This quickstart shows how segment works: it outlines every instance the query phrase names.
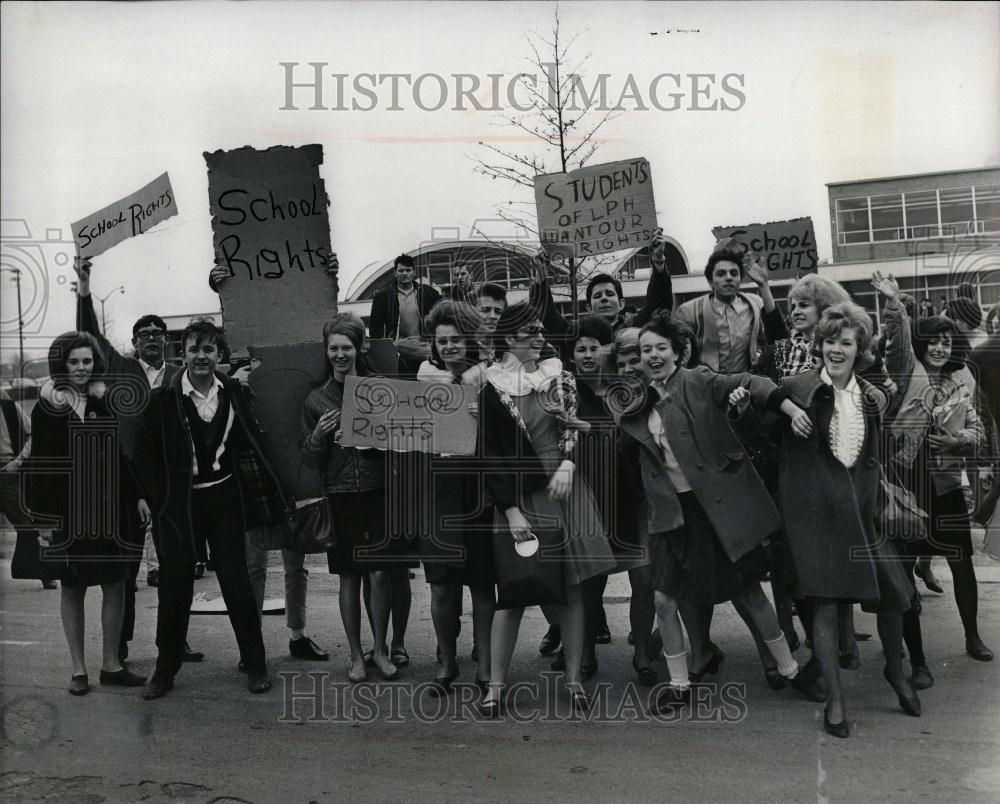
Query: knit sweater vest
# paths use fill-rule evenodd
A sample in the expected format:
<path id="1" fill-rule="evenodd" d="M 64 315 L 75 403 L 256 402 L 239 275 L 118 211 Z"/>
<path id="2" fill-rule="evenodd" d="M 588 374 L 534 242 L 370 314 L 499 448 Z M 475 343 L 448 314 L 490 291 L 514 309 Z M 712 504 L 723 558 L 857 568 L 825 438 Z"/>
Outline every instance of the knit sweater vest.
<path id="1" fill-rule="evenodd" d="M 188 422 L 194 451 L 195 486 L 201 486 L 221 481 L 233 473 L 234 469 L 232 457 L 234 413 L 227 394 L 220 390 L 218 407 L 211 421 L 205 422 L 200 416 L 194 403 L 189 396 L 183 396 L 182 401 L 183 409 Z"/>

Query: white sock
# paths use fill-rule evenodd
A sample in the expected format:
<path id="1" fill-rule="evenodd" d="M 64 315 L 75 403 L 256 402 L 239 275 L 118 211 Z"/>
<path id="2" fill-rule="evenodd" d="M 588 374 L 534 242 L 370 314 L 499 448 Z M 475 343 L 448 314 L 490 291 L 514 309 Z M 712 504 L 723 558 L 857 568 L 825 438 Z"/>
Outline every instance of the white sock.
<path id="1" fill-rule="evenodd" d="M 670 676 L 670 686 L 681 689 L 687 689 L 690 685 L 688 671 L 688 665 L 686 653 L 683 652 L 676 655 L 669 655 L 664 652 L 664 656 Z"/>
<path id="2" fill-rule="evenodd" d="M 304 631 L 297 629 L 291 629 L 291 637 L 292 641 L 300 639 L 304 636 Z"/>
<path id="3" fill-rule="evenodd" d="M 785 637 L 782 635 L 773 640 L 764 640 L 765 644 L 778 666 L 778 671 L 783 678 L 794 678 L 797 674 L 800 666 L 792 656 Z"/>

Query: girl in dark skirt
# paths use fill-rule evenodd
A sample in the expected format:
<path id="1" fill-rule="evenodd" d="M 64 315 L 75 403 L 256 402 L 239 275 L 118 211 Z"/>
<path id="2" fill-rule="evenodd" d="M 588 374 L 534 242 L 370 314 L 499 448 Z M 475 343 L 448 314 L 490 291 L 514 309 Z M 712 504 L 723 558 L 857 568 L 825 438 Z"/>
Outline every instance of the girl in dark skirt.
<path id="1" fill-rule="evenodd" d="M 888 402 L 886 395 L 856 375 L 872 362 L 870 318 L 865 310 L 849 301 L 828 307 L 817 327 L 815 343 L 821 351 L 822 368 L 782 380 L 782 388 L 808 413 L 809 431 L 796 430 L 785 433 L 780 462 L 780 497 L 794 570 L 796 596 L 813 601 L 813 647 L 828 690 L 823 726 L 830 735 L 847 738 L 849 729 L 839 671 L 840 618 L 838 612 L 844 603 L 858 602 L 878 613 L 878 629 L 886 661 L 883 674 L 896 693 L 901 707 L 909 715 L 920 716 L 920 702 L 901 670 L 902 613 L 909 608 L 913 590 L 892 543 L 880 535 L 875 525 L 879 502 L 881 414 Z"/>
<path id="2" fill-rule="evenodd" d="M 360 351 L 365 333 L 363 321 L 351 314 L 340 314 L 324 326 L 323 335 L 330 373 L 323 385 L 309 393 L 302 412 L 303 458 L 320 466 L 336 532 L 336 545 L 328 554 L 330 572 L 340 575 L 339 599 L 340 611 L 351 652 L 348 680 L 355 683 L 366 679 L 365 661 L 361 645 L 361 576 L 368 574 L 371 584 L 370 622 L 374 639 L 373 664 L 384 679 L 396 677 L 397 669 L 388 656 L 386 640 L 390 610 L 390 573 L 398 564 L 402 545 L 386 533 L 385 500 L 386 453 L 378 450 L 341 447 L 339 443 L 340 421 L 346 376 L 370 373 Z"/>
<path id="3" fill-rule="evenodd" d="M 53 560 L 66 564 L 62 583 L 61 616 L 73 666 L 69 693 L 82 696 L 89 690 L 84 648 L 86 588 L 101 585 L 102 591 L 103 662 L 100 677 L 101 685 L 140 686 L 145 680 L 124 668 L 119 658 L 119 639 L 123 618 L 127 562 L 135 559 L 141 547 L 129 543 L 137 517 L 143 523 L 150 522 L 149 508 L 140 496 L 131 465 L 118 450 L 117 420 L 107 398 L 107 389 L 101 379 L 104 367 L 100 346 L 90 334 L 69 331 L 55 339 L 48 353 L 49 370 L 53 381 L 32 412 L 32 447 L 30 463 L 34 468 L 26 473 L 29 505 L 32 511 L 59 519 L 51 544 Z"/>
<path id="4" fill-rule="evenodd" d="M 428 529 L 420 532 L 426 579 L 431 585 L 431 616 L 440 652 L 440 670 L 431 689 L 440 695 L 449 692 L 458 672 L 456 649 L 463 586 L 468 586 L 471 594 L 474 636 L 478 668 L 476 680 L 483 691 L 488 683 L 490 663 L 490 633 L 495 607 L 493 560 L 492 556 L 493 506 L 486 503 L 474 462 L 467 457 L 432 455 L 427 460 L 429 487 L 426 492 L 432 503 Z M 426 319 L 426 330 L 431 338 L 431 359 L 420 366 L 417 377 L 422 382 L 448 385 L 464 383 L 478 387 L 482 374 L 478 366 L 478 349 L 474 338 L 480 326 L 480 317 L 475 308 L 459 302 L 443 301 L 436 305 Z"/>
<path id="5" fill-rule="evenodd" d="M 990 661 L 994 654 L 983 642 L 978 631 L 978 587 L 973 565 L 970 521 L 963 494 L 961 477 L 966 457 L 974 457 L 986 434 L 974 407 L 972 380 L 964 365 L 967 343 L 952 320 L 940 315 L 920 319 L 912 330 L 905 307 L 899 302 L 899 288 L 895 278 L 876 272 L 871 283 L 886 298 L 885 315 L 888 344 L 886 354 L 887 369 L 899 385 L 899 404 L 889 425 L 890 443 L 888 470 L 914 493 L 918 504 L 929 515 L 927 540 L 907 543 L 907 550 L 913 558 L 925 555 L 944 555 L 953 574 L 955 598 L 965 633 L 965 650 L 974 660 Z M 904 633 L 913 671 L 913 686 L 924 689 L 934 683 L 924 655 L 918 611 L 916 606 L 904 618 Z"/>
<path id="6" fill-rule="evenodd" d="M 708 604 L 739 598 L 758 628 L 783 677 L 813 700 L 823 697 L 813 678 L 801 671 L 792 657 L 773 608 L 759 585 L 768 564 L 762 543 L 780 524 L 779 514 L 730 425 L 726 412 L 735 391 L 737 402 L 753 402 L 756 408 L 780 411 L 801 427 L 806 413 L 785 398 L 773 381 L 748 374 L 720 375 L 705 367 L 686 369 L 681 364 L 687 345 L 684 326 L 660 314 L 642 328 L 639 340 L 642 371 L 650 385 L 644 400 L 620 418 L 629 459 L 645 493 L 653 572 L 654 598 L 671 684 L 658 703 L 659 710 L 686 701 L 689 693 L 689 670 L 678 612 L 679 601 Z M 700 623 L 686 623 L 692 643 L 692 662 L 696 673 L 709 672 L 713 658 Z"/>

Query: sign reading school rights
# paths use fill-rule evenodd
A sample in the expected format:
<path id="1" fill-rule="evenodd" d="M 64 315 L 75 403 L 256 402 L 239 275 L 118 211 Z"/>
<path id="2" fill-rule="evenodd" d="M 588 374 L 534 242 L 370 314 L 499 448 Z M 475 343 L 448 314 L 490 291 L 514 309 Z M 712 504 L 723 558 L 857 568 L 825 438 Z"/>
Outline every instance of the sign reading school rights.
<path id="1" fill-rule="evenodd" d="M 140 235 L 159 223 L 177 214 L 177 208 L 168 174 L 165 172 L 144 187 L 114 203 L 76 222 L 71 225 L 77 254 L 92 257 L 103 253 L 124 240 Z"/>
<path id="2" fill-rule="evenodd" d="M 770 279 L 795 278 L 802 274 L 817 271 L 818 261 L 815 236 L 811 216 L 792 220 L 733 227 L 714 227 L 712 231 L 717 239 L 733 238 L 759 257 L 762 265 L 767 268 Z"/>
<path id="3" fill-rule="evenodd" d="M 370 447 L 404 452 L 419 452 L 455 455 L 471 455 L 475 453 L 477 429 L 476 420 L 468 410 L 470 404 L 477 401 L 476 389 L 462 385 L 396 380 L 379 377 L 346 376 L 345 382 L 340 441 L 341 446 Z"/>
<path id="4" fill-rule="evenodd" d="M 584 167 L 571 172 L 537 175 L 534 180 L 536 207 L 541 243 L 551 255 L 584 257 L 644 246 L 652 241 L 657 226 L 650 165 L 645 158 L 637 158 L 600 165 Z"/>
<path id="5" fill-rule="evenodd" d="M 220 292 L 228 341 L 236 354 L 245 354 L 247 346 L 286 345 L 320 340 L 323 323 L 336 311 L 336 283 L 325 272 L 331 261 L 327 194 L 318 169 L 324 158 L 320 144 L 300 147 L 277 146 L 262 151 L 250 147 L 204 154 L 208 169 L 209 191 L 216 265 L 228 268 L 232 277 L 222 285 Z"/>

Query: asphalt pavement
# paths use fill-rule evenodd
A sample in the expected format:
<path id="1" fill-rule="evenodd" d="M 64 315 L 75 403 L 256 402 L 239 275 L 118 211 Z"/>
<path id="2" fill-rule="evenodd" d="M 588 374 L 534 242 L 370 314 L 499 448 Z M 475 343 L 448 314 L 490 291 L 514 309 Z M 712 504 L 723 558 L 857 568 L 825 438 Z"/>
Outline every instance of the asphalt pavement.
<path id="1" fill-rule="evenodd" d="M 636 685 L 630 662 L 627 577 L 614 575 L 604 596 L 613 643 L 598 647 L 599 673 L 589 685 L 599 702 L 587 720 L 574 713 L 537 645 L 547 625 L 537 608 L 526 612 L 510 678 L 518 690 L 503 720 L 486 721 L 477 712 L 468 597 L 460 640 L 461 677 L 443 706 L 426 685 L 436 671 L 428 586 L 418 570 L 406 646 L 412 661 L 393 682 L 347 683 L 348 654 L 337 606 L 337 581 L 320 557 L 310 557 L 308 632 L 333 655 L 325 664 L 291 658 L 283 615 L 264 617 L 264 634 L 275 687 L 266 695 L 250 695 L 237 668 L 238 651 L 225 615 L 193 615 L 188 640 L 207 657 L 182 669 L 173 692 L 159 701 L 142 701 L 139 689 L 100 687 L 99 588 L 88 591 L 88 660 L 92 691 L 79 699 L 66 694 L 71 669 L 59 619 L 59 591 L 44 591 L 38 582 L 9 580 L 12 539 L 5 535 L 0 570 L 1 727 L 0 796 L 6 802 L 211 802 L 446 801 L 749 801 L 999 801 L 1000 789 L 1000 660 L 984 664 L 967 658 L 947 566 L 934 562 L 946 594 L 924 594 L 924 645 L 937 685 L 921 694 L 923 716 L 906 717 L 884 679 L 878 637 L 860 643 L 862 667 L 844 675 L 852 733 L 847 741 L 830 737 L 822 730 L 822 708 L 790 689 L 774 692 L 766 686 L 751 638 L 729 605 L 719 606 L 712 635 L 727 655 L 715 687 L 706 687 L 680 718 L 649 715 L 649 689 Z M 137 627 L 129 658 L 132 670 L 150 675 L 155 657 L 156 594 L 141 574 L 137 605 Z M 980 624 L 986 643 L 1000 650 L 1000 565 L 981 553 L 976 560 L 980 584 Z M 268 577 L 268 597 L 281 596 L 280 559 L 274 555 Z M 195 585 L 208 598 L 218 597 L 216 578 L 210 573 Z M 874 617 L 857 613 L 857 631 L 875 632 Z"/>

